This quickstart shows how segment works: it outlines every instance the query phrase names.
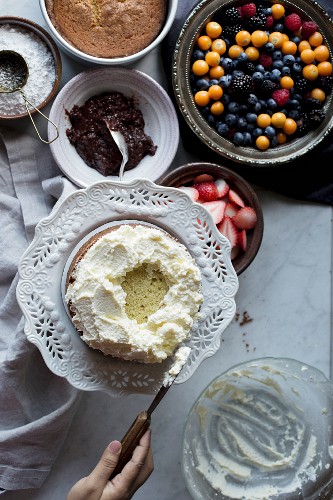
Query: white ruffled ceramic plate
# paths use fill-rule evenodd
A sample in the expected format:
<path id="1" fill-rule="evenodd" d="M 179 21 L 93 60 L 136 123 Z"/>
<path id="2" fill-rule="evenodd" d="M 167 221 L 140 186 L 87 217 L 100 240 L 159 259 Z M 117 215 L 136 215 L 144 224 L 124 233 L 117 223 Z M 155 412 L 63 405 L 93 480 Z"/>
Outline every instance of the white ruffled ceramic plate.
<path id="1" fill-rule="evenodd" d="M 68 178 L 80 187 L 86 187 L 93 183 L 105 180 L 119 180 L 118 176 L 110 176 L 106 177 L 87 165 L 70 142 L 65 131 L 72 126 L 65 110 L 70 111 L 74 105 L 83 105 L 88 98 L 110 91 L 119 91 L 127 97 L 134 97 L 136 106 L 141 110 L 145 123 L 145 133 L 151 137 L 157 148 L 154 156 L 147 155 L 135 168 L 125 171 L 123 180 L 127 181 L 138 178 L 146 178 L 155 181 L 165 172 L 172 162 L 176 154 L 179 142 L 179 126 L 176 111 L 170 98 L 164 89 L 154 79 L 142 72 L 133 69 L 108 67 L 84 71 L 73 78 L 63 87 L 57 96 L 50 111 L 49 118 L 59 128 L 59 138 L 50 144 L 52 154 L 59 167 Z M 49 123 L 48 130 L 49 138 L 54 137 L 54 126 Z"/>
<path id="2" fill-rule="evenodd" d="M 192 202 L 188 195 L 178 189 L 159 186 L 147 179 L 138 179 L 127 183 L 105 181 L 77 191 L 66 198 L 49 216 L 38 223 L 34 239 L 22 257 L 19 267 L 19 281 L 17 287 L 17 298 L 25 318 L 25 332 L 29 340 L 37 346 L 51 371 L 66 378 L 75 387 L 85 390 L 104 390 L 114 396 L 136 392 L 148 394 L 157 393 L 167 375 L 173 360 L 169 359 L 160 364 L 145 364 L 112 358 L 88 347 L 81 339 L 68 316 L 62 299 L 63 277 L 76 246 L 95 230 L 119 221 L 140 221 L 154 225 L 169 232 L 187 247 L 201 271 L 204 300 L 201 310 L 201 318 L 192 328 L 190 340 L 185 343 L 191 348 L 189 359 L 174 383 L 185 382 L 195 371 L 204 359 L 214 354 L 220 347 L 221 335 L 234 316 L 236 307 L 234 297 L 238 289 L 238 279 L 230 258 L 230 245 L 227 239 L 219 233 L 210 215 L 201 205 Z"/>

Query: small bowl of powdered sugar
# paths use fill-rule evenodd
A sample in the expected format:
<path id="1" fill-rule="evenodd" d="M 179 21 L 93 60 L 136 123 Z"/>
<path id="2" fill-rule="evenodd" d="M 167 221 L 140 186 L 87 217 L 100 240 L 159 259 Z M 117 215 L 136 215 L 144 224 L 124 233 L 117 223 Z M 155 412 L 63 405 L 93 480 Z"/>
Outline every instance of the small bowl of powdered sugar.
<path id="1" fill-rule="evenodd" d="M 24 117 L 28 115 L 25 102 L 22 95 L 22 91 L 31 105 L 27 105 L 31 114 L 36 113 L 36 108 L 40 110 L 54 97 L 58 89 L 62 72 L 62 65 L 59 50 L 50 36 L 44 29 L 37 24 L 29 20 L 17 17 L 4 16 L 0 18 L 0 46 L 2 51 L 13 51 L 20 55 L 25 61 L 28 68 L 28 76 L 24 85 L 21 93 L 19 89 L 12 92 L 0 92 L 0 119 L 14 119 Z M 7 78 L 2 73 L 1 78 Z"/>

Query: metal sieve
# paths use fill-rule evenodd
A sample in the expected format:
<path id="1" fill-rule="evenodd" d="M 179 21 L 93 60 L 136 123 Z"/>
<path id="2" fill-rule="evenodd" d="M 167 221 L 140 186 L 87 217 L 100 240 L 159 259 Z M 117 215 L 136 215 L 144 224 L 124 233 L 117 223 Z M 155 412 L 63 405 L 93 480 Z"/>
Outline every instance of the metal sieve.
<path id="1" fill-rule="evenodd" d="M 0 93 L 12 93 L 19 91 L 21 94 L 24 101 L 27 112 L 32 122 L 38 136 L 42 142 L 49 144 L 58 138 L 59 134 L 57 126 L 45 115 L 29 101 L 22 89 L 26 83 L 29 75 L 29 71 L 28 66 L 24 58 L 17 52 L 10 50 L 2 50 L 0 53 Z M 29 106 L 35 110 L 54 126 L 57 135 L 50 141 L 45 140 L 41 137 L 30 111 Z"/>

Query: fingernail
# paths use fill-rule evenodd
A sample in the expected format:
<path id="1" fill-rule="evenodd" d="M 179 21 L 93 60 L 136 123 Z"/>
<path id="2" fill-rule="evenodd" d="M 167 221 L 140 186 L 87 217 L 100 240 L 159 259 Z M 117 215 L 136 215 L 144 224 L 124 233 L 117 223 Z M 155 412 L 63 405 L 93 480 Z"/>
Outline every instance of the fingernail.
<path id="1" fill-rule="evenodd" d="M 120 451 L 121 447 L 121 443 L 118 441 L 112 441 L 109 445 L 108 447 L 110 452 L 114 453 L 118 453 Z"/>

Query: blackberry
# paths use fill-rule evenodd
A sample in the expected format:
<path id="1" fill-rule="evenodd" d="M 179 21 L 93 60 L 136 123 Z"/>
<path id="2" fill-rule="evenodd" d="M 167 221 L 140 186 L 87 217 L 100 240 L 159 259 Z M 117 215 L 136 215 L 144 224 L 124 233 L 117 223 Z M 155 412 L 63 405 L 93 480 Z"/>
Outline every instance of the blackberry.
<path id="1" fill-rule="evenodd" d="M 250 75 L 244 75 L 242 76 L 237 76 L 233 78 L 231 84 L 229 88 L 229 92 L 232 97 L 237 99 L 242 100 L 246 99 L 250 93 L 254 91 L 254 83 Z"/>
<path id="2" fill-rule="evenodd" d="M 238 24 L 224 26 L 223 31 L 225 36 L 230 40 L 234 41 L 236 34 L 243 29 L 241 24 L 238 23 Z"/>
<path id="3" fill-rule="evenodd" d="M 303 106 L 305 111 L 317 110 L 322 108 L 322 103 L 318 99 L 312 98 L 307 98 L 303 100 Z"/>
<path id="4" fill-rule="evenodd" d="M 294 82 L 294 87 L 295 91 L 302 93 L 309 89 L 310 84 L 309 81 L 302 77 L 295 77 Z"/>
<path id="5" fill-rule="evenodd" d="M 241 16 L 239 10 L 235 7 L 231 7 L 227 9 L 226 9 L 223 15 L 223 26 L 227 24 L 229 25 L 233 25 L 241 22 Z"/>
<path id="6" fill-rule="evenodd" d="M 319 86 L 324 90 L 326 94 L 331 93 L 333 88 L 333 77 L 331 76 L 320 76 L 318 79 Z"/>
<path id="7" fill-rule="evenodd" d="M 261 12 L 262 13 L 256 13 L 256 15 L 250 18 L 247 18 L 244 22 L 244 26 L 248 31 L 252 32 L 256 30 L 265 30 L 266 28 L 267 21 L 266 20 L 266 16 L 265 14 Z"/>
<path id="8" fill-rule="evenodd" d="M 305 113 L 303 113 L 300 118 L 301 119 L 297 120 L 297 130 L 300 136 L 303 136 L 307 134 L 311 129 L 311 123 L 309 118 L 307 114 Z"/>
<path id="9" fill-rule="evenodd" d="M 308 115 L 312 128 L 315 128 L 320 125 L 320 123 L 324 120 L 325 116 L 325 112 L 321 109 L 312 109 L 308 114 Z"/>
<path id="10" fill-rule="evenodd" d="M 253 62 L 249 61 L 248 60 L 245 66 L 245 72 L 250 75 L 252 75 L 256 70 L 256 66 Z"/>
<path id="11" fill-rule="evenodd" d="M 266 79 L 259 83 L 258 84 L 258 89 L 260 97 L 262 97 L 266 98 L 271 96 L 272 92 L 278 88 L 278 85 L 270 80 Z"/>

